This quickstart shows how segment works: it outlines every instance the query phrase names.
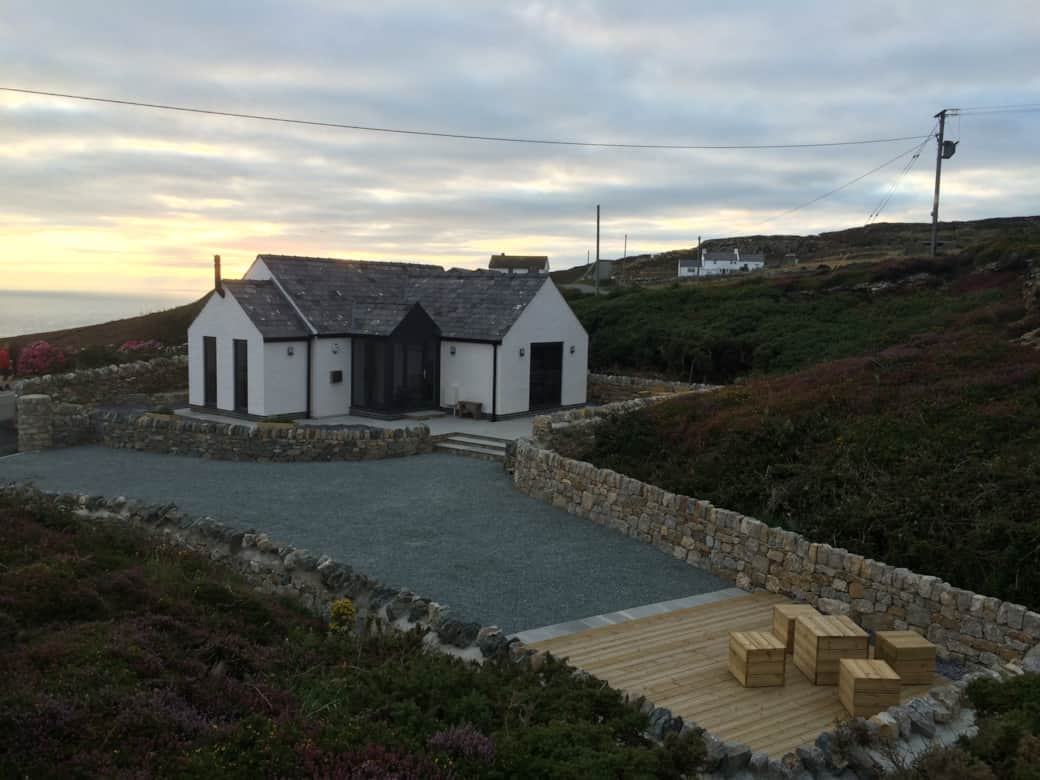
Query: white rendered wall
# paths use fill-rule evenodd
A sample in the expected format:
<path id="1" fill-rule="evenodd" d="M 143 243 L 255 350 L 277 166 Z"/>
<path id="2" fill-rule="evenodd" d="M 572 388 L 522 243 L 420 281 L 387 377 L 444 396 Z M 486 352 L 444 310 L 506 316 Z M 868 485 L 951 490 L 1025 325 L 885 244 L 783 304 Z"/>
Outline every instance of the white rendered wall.
<path id="1" fill-rule="evenodd" d="M 248 414 L 264 415 L 264 343 L 261 335 L 229 291 L 224 296 L 213 293 L 188 330 L 189 366 L 189 403 L 204 406 L 204 376 L 203 337 L 216 336 L 217 388 L 217 409 L 234 412 L 233 339 L 247 339 L 248 381 Z"/>
<path id="2" fill-rule="evenodd" d="M 268 416 L 291 414 L 303 414 L 307 409 L 306 386 L 307 342 L 303 340 L 291 342 L 265 342 L 264 347 L 264 404 L 263 415 Z"/>
<path id="3" fill-rule="evenodd" d="M 333 338 L 317 338 L 311 341 L 312 355 L 312 400 L 311 417 L 325 417 L 349 414 L 350 404 L 351 372 L 351 340 L 347 336 Z M 333 384 L 330 378 L 330 371 L 342 370 L 343 378 L 341 383 Z"/>
<path id="4" fill-rule="evenodd" d="M 490 344 L 447 341 L 442 341 L 440 352 L 440 402 L 442 407 L 450 407 L 455 400 L 478 402 L 482 403 L 484 413 L 490 415 L 492 410 L 493 359 L 494 347 Z M 458 385 L 458 398 L 454 398 L 453 385 Z M 455 354 L 451 355 L 451 347 L 455 347 Z"/>
<path id="5" fill-rule="evenodd" d="M 587 397 L 588 335 L 583 327 L 550 278 L 541 288 L 506 335 L 498 350 L 498 393 L 497 414 L 502 415 L 529 411 L 531 343 L 543 342 L 563 342 L 561 404 L 565 406 L 585 403 Z M 518 356 L 520 347 L 524 347 L 525 357 Z M 574 354 L 569 351 L 573 345 L 575 349 Z"/>

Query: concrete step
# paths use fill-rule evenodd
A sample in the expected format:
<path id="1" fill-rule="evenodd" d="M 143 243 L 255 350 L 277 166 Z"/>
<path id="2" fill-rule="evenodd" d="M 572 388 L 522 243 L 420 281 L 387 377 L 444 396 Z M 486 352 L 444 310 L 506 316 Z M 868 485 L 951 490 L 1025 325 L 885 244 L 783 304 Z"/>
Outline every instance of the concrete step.
<path id="1" fill-rule="evenodd" d="M 510 440 L 506 439 L 477 434 L 461 433 L 449 434 L 441 438 L 442 441 L 449 441 L 455 443 L 461 443 L 494 448 L 504 451 Z"/>
<path id="2" fill-rule="evenodd" d="M 444 439 L 434 443 L 434 450 L 441 453 L 498 461 L 503 461 L 505 456 L 505 449 L 492 446 L 484 446 L 477 444 L 460 442 L 456 442 L 451 439 Z"/>

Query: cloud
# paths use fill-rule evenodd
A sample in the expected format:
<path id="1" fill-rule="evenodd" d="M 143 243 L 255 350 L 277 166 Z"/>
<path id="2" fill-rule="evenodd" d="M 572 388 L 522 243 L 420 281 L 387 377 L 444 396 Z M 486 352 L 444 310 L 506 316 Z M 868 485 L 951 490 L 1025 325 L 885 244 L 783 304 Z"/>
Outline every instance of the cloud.
<path id="1" fill-rule="evenodd" d="M 105 3 L 104 14 L 87 4 L 8 0 L 0 36 L 7 85 L 339 122 L 478 134 L 602 141 L 719 144 L 809 142 L 925 134 L 943 106 L 1037 102 L 1040 63 L 1035 56 L 1039 17 L 1020 2 L 946 3 L 942 15 L 908 1 L 848 9 L 825 2 L 715 4 L 598 2 L 455 3 L 447 7 L 394 0 L 374 4 L 245 2 Z M 825 149 L 758 151 L 629 151 L 447 140 L 257 122 L 0 93 L 0 220 L 7 243 L 0 270 L 10 287 L 60 286 L 87 289 L 205 290 L 211 254 L 222 253 L 228 273 L 237 273 L 260 251 L 407 259 L 476 267 L 497 251 L 545 251 L 557 268 L 581 262 L 594 245 L 594 205 L 603 205 L 603 255 L 619 254 L 626 232 L 632 251 L 656 251 L 743 232 L 809 232 L 860 224 L 885 194 L 904 161 L 803 211 L 772 219 L 908 149 L 913 142 Z M 964 142 L 946 168 L 943 216 L 955 219 L 1040 212 L 1035 113 L 951 120 L 949 132 Z M 885 219 L 925 221 L 929 212 L 933 146 L 898 187 Z"/>

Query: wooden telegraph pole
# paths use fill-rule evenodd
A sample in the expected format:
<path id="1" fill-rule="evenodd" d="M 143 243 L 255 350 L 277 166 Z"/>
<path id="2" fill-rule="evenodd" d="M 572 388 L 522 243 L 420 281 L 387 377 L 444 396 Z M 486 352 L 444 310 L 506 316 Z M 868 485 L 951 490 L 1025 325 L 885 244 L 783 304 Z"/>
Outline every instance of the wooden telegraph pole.
<path id="1" fill-rule="evenodd" d="M 941 169 L 942 165 L 944 132 L 947 111 L 945 108 L 934 116 L 940 121 L 937 136 L 937 155 L 932 215 L 932 225 L 930 247 L 930 256 L 935 258 L 937 245 L 937 237 L 940 191 Z"/>
<path id="2" fill-rule="evenodd" d="M 595 293 L 598 297 L 600 269 L 600 205 L 596 205 L 596 264 L 594 268 L 595 286 Z"/>
<path id="3" fill-rule="evenodd" d="M 948 115 L 958 113 L 960 109 L 944 109 L 934 116 L 939 120 L 937 136 L 937 152 L 935 182 L 932 215 L 932 225 L 930 247 L 930 256 L 935 258 L 937 250 L 937 238 L 940 192 L 940 186 L 942 162 L 945 159 L 950 159 L 955 153 L 959 141 L 944 141 L 945 122 Z"/>

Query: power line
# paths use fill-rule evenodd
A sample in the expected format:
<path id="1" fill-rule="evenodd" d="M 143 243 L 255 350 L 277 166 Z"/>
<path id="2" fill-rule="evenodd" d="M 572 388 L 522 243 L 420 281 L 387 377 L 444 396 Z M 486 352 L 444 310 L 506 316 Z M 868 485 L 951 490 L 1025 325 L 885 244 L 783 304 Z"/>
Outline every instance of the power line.
<path id="1" fill-rule="evenodd" d="M 931 132 L 928 137 L 918 146 L 908 162 L 904 166 L 899 174 L 892 183 L 889 189 L 869 216 L 865 224 L 869 225 L 880 216 L 881 212 L 886 208 L 891 201 L 899 185 L 914 166 L 921 155 L 925 147 L 931 139 Z"/>
<path id="2" fill-rule="evenodd" d="M 758 224 L 755 229 L 775 221 L 783 217 L 801 210 L 822 200 L 840 192 L 915 151 L 921 144 L 916 145 L 840 186 L 829 191 L 793 208 L 780 213 Z M 920 140 L 922 136 L 916 136 L 915 140 Z M 926 139 L 931 136 L 930 131 Z"/>
<path id="3" fill-rule="evenodd" d="M 989 105 L 964 107 L 953 110 L 960 111 L 993 110 L 1004 109 L 1040 108 L 1040 103 L 1023 103 L 1021 104 Z"/>
<path id="4" fill-rule="evenodd" d="M 919 139 L 919 135 L 846 141 L 802 143 L 706 145 L 598 142 L 482 135 L 372 126 L 246 113 L 82 95 L 7 87 L 0 87 L 0 91 L 134 107 L 216 116 L 379 133 L 477 141 L 578 147 L 653 150 L 762 150 L 837 147 L 877 144 Z"/>

